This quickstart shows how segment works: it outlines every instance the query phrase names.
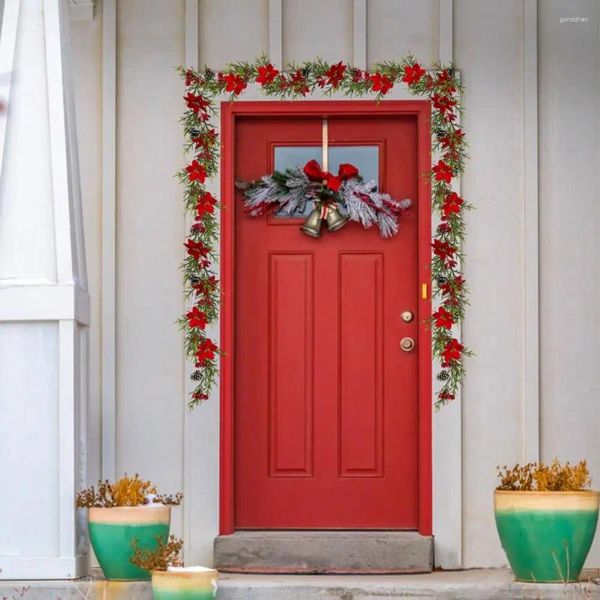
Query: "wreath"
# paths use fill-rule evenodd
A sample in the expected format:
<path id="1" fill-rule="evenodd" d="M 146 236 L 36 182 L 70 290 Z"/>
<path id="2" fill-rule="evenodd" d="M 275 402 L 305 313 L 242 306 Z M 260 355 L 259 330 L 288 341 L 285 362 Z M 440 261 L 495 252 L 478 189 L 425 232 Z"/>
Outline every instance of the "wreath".
<path id="1" fill-rule="evenodd" d="M 195 384 L 189 403 L 193 406 L 207 399 L 217 379 L 219 348 L 207 334 L 206 327 L 218 320 L 219 283 L 212 265 L 217 261 L 219 234 L 216 212 L 219 202 L 205 187 L 206 180 L 218 173 L 219 138 L 211 119 L 216 113 L 216 99 L 227 92 L 233 101 L 253 82 L 269 97 L 298 99 L 316 91 L 326 94 L 341 93 L 350 97 L 373 95 L 377 101 L 382 101 L 396 84 L 405 83 L 412 95 L 429 98 L 432 107 L 431 130 L 435 163 L 427 176 L 431 178 L 432 209 L 439 222 L 433 234 L 431 272 L 434 297 L 439 305 L 431 317 L 432 353 L 442 366 L 436 377 L 441 384 L 435 395 L 436 408 L 454 400 L 464 377 L 464 358 L 472 354 L 456 337 L 456 327 L 463 321 L 468 293 L 461 269 L 463 258 L 461 249 L 465 235 L 464 212 L 471 206 L 452 189 L 452 180 L 463 173 L 466 156 L 464 133 L 458 123 L 462 88 L 452 65 L 436 65 L 432 71 L 426 71 L 411 55 L 398 61 L 378 64 L 371 70 L 357 69 L 343 63 L 328 64 L 320 59 L 287 66 L 286 70 L 280 71 L 263 56 L 251 62 L 232 63 L 225 70 L 216 72 L 208 68 L 198 70 L 179 68 L 186 85 L 185 110 L 182 120 L 186 140 L 184 149 L 193 159 L 177 175 L 184 188 L 185 207 L 195 218 L 185 242 L 186 254 L 183 265 L 186 298 L 190 299 L 193 307 L 178 321 L 184 333 L 186 355 L 193 360 L 196 368 L 190 376 Z M 366 201 L 354 205 L 365 220 L 352 211 L 351 202 L 346 206 L 349 216 L 368 226 L 377 223 L 383 236 L 397 228 L 396 201 L 371 189 L 364 194 L 375 206 Z M 322 189 L 315 191 L 315 197 L 333 191 L 321 179 Z M 293 175 L 284 175 L 289 184 Z M 358 186 L 365 184 L 354 178 Z M 255 191 L 260 193 L 262 182 Z"/>
<path id="2" fill-rule="evenodd" d="M 354 165 L 346 163 L 340 165 L 337 176 L 323 170 L 316 160 L 310 160 L 303 168 L 297 167 L 267 175 L 258 180 L 247 183 L 238 181 L 237 187 L 243 190 L 245 197 L 245 210 L 250 217 L 261 216 L 268 212 L 274 211 L 283 216 L 291 216 L 298 213 L 304 214 L 308 202 L 312 202 L 315 206 L 301 230 L 313 237 L 320 237 L 322 222 L 326 222 L 329 231 L 336 231 L 342 227 L 350 220 L 360 223 L 365 229 L 377 225 L 382 237 L 386 238 L 398 233 L 398 222 L 402 211 L 410 206 L 411 202 L 408 198 L 400 201 L 394 199 L 389 194 L 378 192 L 375 181 L 365 182 Z M 344 210 L 344 214 L 340 212 L 340 208 Z"/>

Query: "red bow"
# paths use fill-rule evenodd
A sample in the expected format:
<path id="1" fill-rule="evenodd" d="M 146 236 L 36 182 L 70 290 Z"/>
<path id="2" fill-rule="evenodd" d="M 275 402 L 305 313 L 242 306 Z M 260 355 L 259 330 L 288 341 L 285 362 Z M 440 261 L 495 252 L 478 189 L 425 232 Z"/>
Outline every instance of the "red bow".
<path id="1" fill-rule="evenodd" d="M 338 191 L 343 181 L 352 178 L 357 177 L 359 173 L 357 168 L 351 164 L 345 163 L 340 165 L 337 177 L 327 171 L 322 171 L 319 163 L 315 160 L 310 160 L 304 167 L 304 172 L 311 181 L 318 181 L 336 193 Z"/>

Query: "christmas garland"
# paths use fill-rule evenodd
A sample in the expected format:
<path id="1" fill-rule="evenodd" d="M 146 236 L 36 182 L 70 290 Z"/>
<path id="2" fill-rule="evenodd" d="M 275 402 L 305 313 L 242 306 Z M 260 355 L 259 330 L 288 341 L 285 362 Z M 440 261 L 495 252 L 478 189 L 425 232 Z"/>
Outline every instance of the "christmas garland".
<path id="1" fill-rule="evenodd" d="M 373 95 L 377 101 L 382 101 L 396 84 L 405 83 L 412 95 L 428 98 L 432 105 L 433 150 L 437 159 L 429 174 L 432 184 L 432 208 L 439 221 L 433 236 L 431 269 L 434 297 L 440 302 L 431 319 L 433 356 L 441 361 L 441 369 L 437 375 L 440 387 L 436 392 L 436 409 L 454 399 L 464 377 L 464 357 L 472 354 L 452 333 L 463 320 L 468 297 L 465 280 L 461 272 L 462 252 L 465 230 L 463 214 L 471 206 L 452 190 L 452 180 L 463 173 L 466 156 L 466 144 L 463 131 L 456 122 L 461 112 L 461 85 L 452 66 L 437 65 L 433 71 L 425 71 L 411 55 L 397 62 L 385 62 L 368 71 L 353 68 L 343 63 L 329 64 L 320 60 L 288 65 L 286 71 L 279 71 L 264 55 L 255 61 L 230 64 L 224 71 L 179 69 L 186 86 L 186 109 L 182 119 L 186 138 L 185 151 L 194 157 L 177 175 L 184 187 L 185 207 L 195 218 L 185 242 L 186 254 L 183 265 L 186 298 L 191 300 L 192 308 L 178 321 L 184 333 L 186 354 L 194 361 L 196 369 L 190 377 L 196 383 L 189 404 L 193 406 L 207 399 L 218 375 L 218 348 L 206 333 L 206 327 L 218 319 L 219 283 L 211 266 L 216 262 L 219 230 L 215 212 L 220 203 L 206 190 L 205 181 L 218 173 L 219 138 L 210 118 L 216 114 L 216 99 L 229 92 L 231 101 L 238 97 L 250 83 L 257 83 L 268 97 L 295 99 L 317 91 L 326 94 L 337 92 L 350 97 Z"/>

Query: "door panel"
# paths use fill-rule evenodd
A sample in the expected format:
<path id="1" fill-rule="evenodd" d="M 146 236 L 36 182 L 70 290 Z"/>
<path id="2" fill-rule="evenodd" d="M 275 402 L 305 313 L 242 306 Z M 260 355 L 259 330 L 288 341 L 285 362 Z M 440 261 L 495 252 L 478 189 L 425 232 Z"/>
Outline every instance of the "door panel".
<path id="1" fill-rule="evenodd" d="M 360 528 L 417 529 L 417 386 L 418 352 L 402 352 L 398 343 L 403 336 L 418 337 L 418 322 L 404 323 L 400 316 L 403 309 L 417 313 L 417 124 L 414 116 L 333 117 L 328 120 L 331 171 L 339 161 L 355 162 L 395 198 L 412 198 L 414 207 L 402 219 L 399 235 L 384 241 L 376 229 L 365 230 L 355 222 L 315 240 L 299 231 L 304 218 L 246 217 L 241 193 L 236 193 L 235 272 L 235 442 L 234 507 L 236 528 Z M 320 153 L 322 125 L 321 118 L 239 117 L 235 131 L 235 179 L 252 180 L 273 170 L 277 147 L 310 146 Z"/>

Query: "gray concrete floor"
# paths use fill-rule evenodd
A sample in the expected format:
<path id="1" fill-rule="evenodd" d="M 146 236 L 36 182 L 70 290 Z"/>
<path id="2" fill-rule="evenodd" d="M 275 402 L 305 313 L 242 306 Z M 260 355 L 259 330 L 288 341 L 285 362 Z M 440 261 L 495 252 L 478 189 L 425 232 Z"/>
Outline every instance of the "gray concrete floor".
<path id="1" fill-rule="evenodd" d="M 552 585 L 522 584 L 514 582 L 512 574 L 505 570 L 468 570 L 464 571 L 440 571 L 429 574 L 392 576 L 278 575 L 221 575 L 218 599 L 223 600 L 384 600 L 399 598 L 470 600 L 522 599 L 541 600 L 583 600 L 600 599 L 600 572 L 585 572 L 580 583 L 567 585 L 559 584 Z M 150 583 L 129 583 L 109 582 L 93 577 L 88 579 L 73 581 L 0 581 L 0 600 L 152 600 Z"/>

